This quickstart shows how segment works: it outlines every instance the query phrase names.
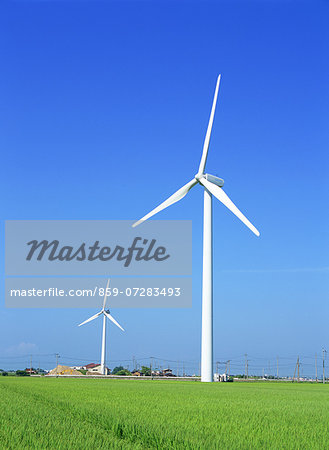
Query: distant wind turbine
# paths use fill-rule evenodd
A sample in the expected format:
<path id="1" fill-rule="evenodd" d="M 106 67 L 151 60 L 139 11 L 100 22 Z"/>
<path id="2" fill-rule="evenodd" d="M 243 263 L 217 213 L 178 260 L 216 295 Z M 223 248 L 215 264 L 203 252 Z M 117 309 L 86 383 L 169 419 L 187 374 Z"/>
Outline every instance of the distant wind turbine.
<path id="1" fill-rule="evenodd" d="M 230 199 L 223 190 L 224 180 L 212 175 L 205 173 L 205 169 L 214 117 L 218 94 L 221 75 L 219 75 L 217 81 L 211 112 L 204 143 L 202 155 L 198 171 L 194 178 L 177 191 L 166 200 L 134 224 L 133 227 L 137 226 L 162 210 L 182 199 L 189 191 L 193 187 L 197 184 L 201 184 L 204 188 L 204 220 L 203 243 L 203 272 L 202 295 L 202 332 L 201 355 L 201 381 L 206 382 L 213 382 L 213 299 L 212 234 L 212 196 L 214 196 L 221 202 L 247 226 L 258 237 L 260 233 L 241 212 Z"/>
<path id="2" fill-rule="evenodd" d="M 117 321 L 112 316 L 109 309 L 105 309 L 108 289 L 110 280 L 108 280 L 105 292 L 102 310 L 88 319 L 78 325 L 79 326 L 81 326 L 95 319 L 101 315 L 103 315 L 103 323 L 102 336 L 101 359 L 101 372 L 104 376 L 105 374 L 105 368 L 106 360 L 105 362 L 106 344 L 106 322 L 107 324 L 106 317 L 110 320 L 118 327 L 123 331 L 125 331 Z"/>

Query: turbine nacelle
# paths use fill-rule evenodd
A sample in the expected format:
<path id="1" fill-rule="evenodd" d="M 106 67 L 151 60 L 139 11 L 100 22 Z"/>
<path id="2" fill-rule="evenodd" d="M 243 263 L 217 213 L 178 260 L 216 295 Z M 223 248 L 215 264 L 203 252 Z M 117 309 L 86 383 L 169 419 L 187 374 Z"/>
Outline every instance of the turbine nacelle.
<path id="1" fill-rule="evenodd" d="M 214 184 L 220 187 L 223 187 L 224 185 L 224 180 L 213 175 L 209 174 L 202 174 L 201 177 L 198 173 L 195 177 L 195 178 L 198 182 L 202 184 L 200 181 L 201 178 L 204 178 Z"/>

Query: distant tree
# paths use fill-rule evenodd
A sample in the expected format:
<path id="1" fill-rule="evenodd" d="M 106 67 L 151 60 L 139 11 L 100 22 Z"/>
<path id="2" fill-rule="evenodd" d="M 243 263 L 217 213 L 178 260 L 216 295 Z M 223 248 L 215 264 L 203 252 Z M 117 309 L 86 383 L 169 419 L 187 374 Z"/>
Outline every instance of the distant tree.
<path id="1" fill-rule="evenodd" d="M 4 371 L 2 371 L 1 374 L 3 376 L 8 376 L 8 372 Z"/>
<path id="2" fill-rule="evenodd" d="M 81 374 L 86 375 L 87 371 L 88 370 L 82 369 L 78 369 L 78 370 Z"/>
<path id="3" fill-rule="evenodd" d="M 144 376 L 151 376 L 151 370 L 150 368 L 146 366 L 142 366 L 141 371 L 142 372 Z"/>
<path id="4" fill-rule="evenodd" d="M 16 376 L 30 376 L 29 373 L 24 370 L 16 370 Z"/>
<path id="5" fill-rule="evenodd" d="M 131 375 L 131 372 L 126 369 L 123 369 L 119 371 L 114 374 L 119 375 L 121 376 L 124 375 Z"/>
<path id="6" fill-rule="evenodd" d="M 125 370 L 123 366 L 119 366 L 115 367 L 112 371 L 112 375 L 116 375 L 119 371 Z"/>

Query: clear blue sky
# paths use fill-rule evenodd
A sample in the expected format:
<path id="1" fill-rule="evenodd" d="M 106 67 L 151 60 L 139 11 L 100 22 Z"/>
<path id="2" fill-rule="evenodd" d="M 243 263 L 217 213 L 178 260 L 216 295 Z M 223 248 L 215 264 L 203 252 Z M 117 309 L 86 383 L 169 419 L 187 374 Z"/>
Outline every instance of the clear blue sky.
<path id="1" fill-rule="evenodd" d="M 0 74 L 1 222 L 2 234 L 0 332 L 0 367 L 17 367 L 27 364 L 27 354 L 41 355 L 41 366 L 54 367 L 54 352 L 78 358 L 99 359 L 100 323 L 93 323 L 81 329 L 75 326 L 94 310 L 12 310 L 4 308 L 4 219 L 137 219 L 191 178 L 198 168 L 217 75 L 223 74 L 209 155 L 207 170 L 225 179 L 225 190 L 260 230 L 262 235 L 258 239 L 219 203 L 214 204 L 214 306 L 215 360 L 235 359 L 248 352 L 255 372 L 263 362 L 276 357 L 312 356 L 329 344 L 328 324 L 329 226 L 328 198 L 329 44 L 329 3 L 324 1 L 163 2 L 33 1 L 1 1 L 0 12 Z M 109 358 L 114 360 L 153 355 L 171 360 L 197 361 L 200 355 L 202 232 L 202 189 L 194 189 L 186 199 L 160 214 L 157 219 L 193 219 L 193 308 L 188 310 L 114 310 L 115 315 L 128 331 L 124 334 L 111 327 L 109 338 Z M 304 357 L 305 371 L 312 370 Z"/>

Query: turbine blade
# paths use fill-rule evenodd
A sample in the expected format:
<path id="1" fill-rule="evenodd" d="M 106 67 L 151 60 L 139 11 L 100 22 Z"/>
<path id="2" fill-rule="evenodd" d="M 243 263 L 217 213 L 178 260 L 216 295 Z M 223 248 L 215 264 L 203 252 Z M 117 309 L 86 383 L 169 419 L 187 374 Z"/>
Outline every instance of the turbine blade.
<path id="1" fill-rule="evenodd" d="M 108 279 L 105 293 L 103 304 L 103 311 L 105 308 L 107 296 L 107 290 L 109 286 L 110 279 Z"/>
<path id="2" fill-rule="evenodd" d="M 193 179 L 177 191 L 166 200 L 138 221 L 131 226 L 135 227 L 145 221 L 152 216 L 171 205 L 182 199 L 189 191 L 192 187 L 198 183 L 196 179 Z"/>
<path id="3" fill-rule="evenodd" d="M 212 194 L 230 210 L 234 214 L 257 236 L 261 235 L 259 232 L 251 223 L 242 213 L 230 199 L 227 195 L 223 190 L 223 189 L 204 178 L 200 178 L 200 183 Z"/>
<path id="4" fill-rule="evenodd" d="M 104 313 L 109 320 L 110 320 L 123 331 L 125 331 L 121 326 L 113 317 L 114 316 L 110 316 L 112 315 L 107 312 L 105 310 Z"/>
<path id="5" fill-rule="evenodd" d="M 81 326 L 95 319 L 102 314 L 102 311 L 101 311 L 96 314 L 92 316 L 88 319 L 78 325 L 79 326 Z"/>
<path id="6" fill-rule="evenodd" d="M 204 142 L 202 155 L 198 172 L 198 175 L 202 175 L 204 172 L 207 159 L 208 152 L 212 129 L 214 117 L 216 106 L 218 94 L 221 75 L 219 75 L 217 80 L 214 97 L 211 112 L 207 130 Z"/>

